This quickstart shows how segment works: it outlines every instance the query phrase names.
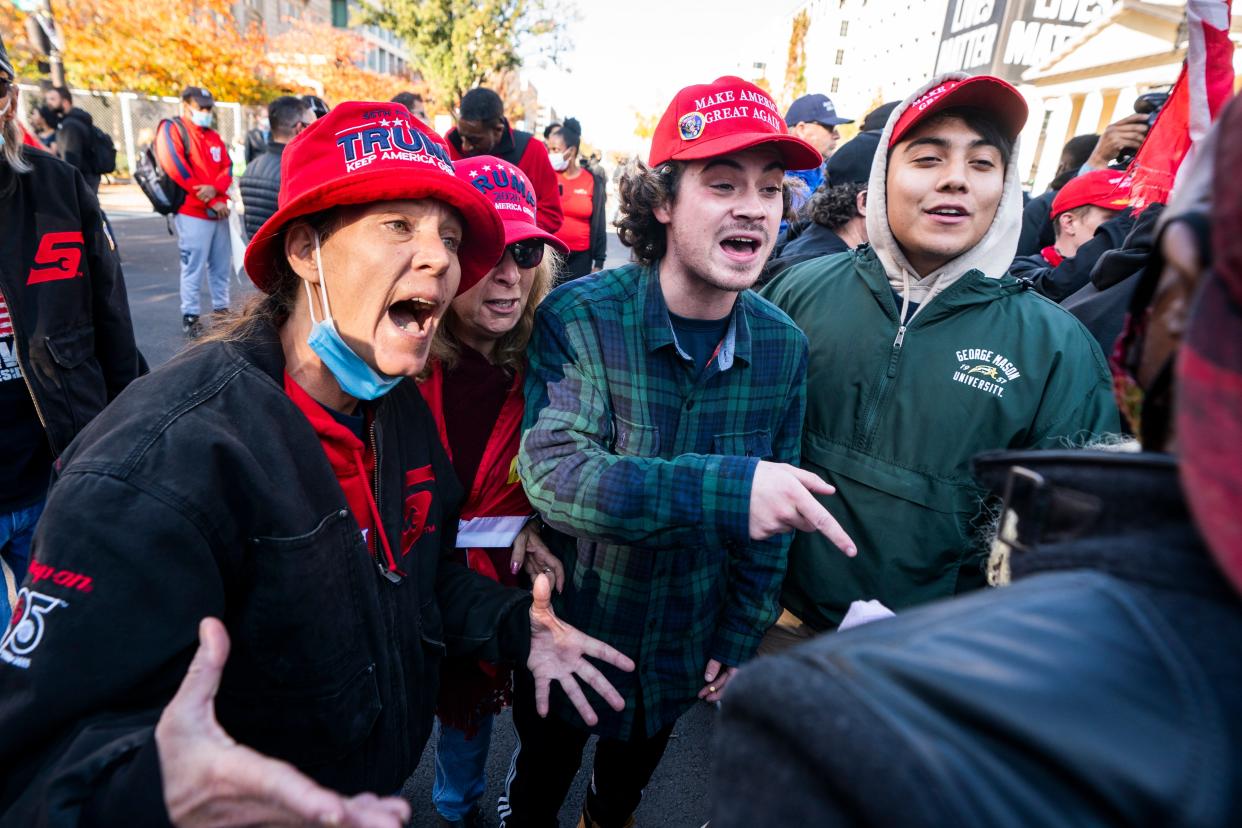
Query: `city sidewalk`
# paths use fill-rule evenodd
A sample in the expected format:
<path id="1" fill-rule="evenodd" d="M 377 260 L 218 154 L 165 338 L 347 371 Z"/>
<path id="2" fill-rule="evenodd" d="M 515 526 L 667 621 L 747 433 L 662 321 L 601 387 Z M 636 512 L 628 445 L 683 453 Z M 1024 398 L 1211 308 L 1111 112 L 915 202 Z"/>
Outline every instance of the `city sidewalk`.
<path id="1" fill-rule="evenodd" d="M 133 214 L 150 215 L 154 212 L 150 202 L 136 184 L 130 183 L 105 183 L 100 185 L 99 194 L 100 206 L 112 218 L 118 215 Z"/>

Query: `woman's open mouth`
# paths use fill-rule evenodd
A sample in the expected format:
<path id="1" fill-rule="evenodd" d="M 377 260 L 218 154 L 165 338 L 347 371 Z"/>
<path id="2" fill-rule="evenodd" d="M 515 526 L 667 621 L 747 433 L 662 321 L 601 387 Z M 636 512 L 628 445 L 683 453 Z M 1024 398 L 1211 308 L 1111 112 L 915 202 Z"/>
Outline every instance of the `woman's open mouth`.
<path id="1" fill-rule="evenodd" d="M 429 335 L 433 330 L 436 313 L 438 306 L 435 302 L 418 297 L 414 297 L 393 303 L 388 310 L 388 317 L 396 326 L 408 335 L 421 337 Z"/>
<path id="2" fill-rule="evenodd" d="M 483 302 L 487 307 L 494 312 L 501 315 L 509 315 L 516 312 L 519 309 L 520 303 L 518 299 L 493 299 Z"/>

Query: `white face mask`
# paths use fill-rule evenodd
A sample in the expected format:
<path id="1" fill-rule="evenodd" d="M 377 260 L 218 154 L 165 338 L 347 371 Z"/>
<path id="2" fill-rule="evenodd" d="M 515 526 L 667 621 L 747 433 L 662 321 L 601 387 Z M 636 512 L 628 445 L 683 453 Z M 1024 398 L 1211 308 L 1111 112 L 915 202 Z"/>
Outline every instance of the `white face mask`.
<path id="1" fill-rule="evenodd" d="M 554 171 L 559 172 L 563 171 L 568 168 L 569 163 L 568 159 L 561 153 L 557 153 L 550 156 L 550 162 Z"/>

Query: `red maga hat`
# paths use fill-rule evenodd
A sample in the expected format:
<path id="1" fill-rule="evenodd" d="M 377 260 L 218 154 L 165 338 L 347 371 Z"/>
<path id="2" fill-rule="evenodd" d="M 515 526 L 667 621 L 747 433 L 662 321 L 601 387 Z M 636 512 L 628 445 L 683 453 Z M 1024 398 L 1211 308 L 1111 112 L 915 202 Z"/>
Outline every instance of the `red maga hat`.
<path id="1" fill-rule="evenodd" d="M 1053 219 L 1066 211 L 1089 205 L 1111 210 L 1120 210 L 1130 205 L 1131 178 L 1125 171 L 1104 169 L 1090 172 L 1073 178 L 1061 188 L 1053 200 L 1050 215 Z"/>
<path id="2" fill-rule="evenodd" d="M 785 123 L 770 96 L 759 87 L 738 77 L 724 76 L 709 84 L 690 86 L 679 91 L 664 113 L 653 135 L 648 165 L 654 167 L 669 160 L 698 160 L 724 155 L 761 144 L 770 143 L 780 151 L 786 168 L 790 170 L 812 169 L 823 163 L 822 155 L 807 142 L 789 134 Z"/>
<path id="3" fill-rule="evenodd" d="M 536 193 L 528 177 L 516 166 L 490 155 L 480 155 L 454 161 L 454 168 L 458 177 L 472 186 L 490 200 L 500 216 L 504 227 L 504 245 L 531 239 L 540 239 L 566 255 L 570 252 L 568 246 L 555 236 L 536 226 Z"/>
<path id="4" fill-rule="evenodd" d="M 923 120 L 946 109 L 960 107 L 971 107 L 984 110 L 996 118 L 1007 137 L 1015 140 L 1024 127 L 1028 114 L 1028 107 L 1021 95 L 1013 86 L 1001 79 L 991 76 L 976 76 L 963 79 L 946 80 L 921 95 L 902 112 L 890 134 L 889 147 L 895 146 L 910 129 Z"/>
<path id="5" fill-rule="evenodd" d="M 470 288 L 494 266 L 502 255 L 505 243 L 503 225 L 491 200 L 456 176 L 444 141 L 399 103 L 345 102 L 309 126 L 286 147 L 281 161 L 281 182 L 276 213 L 266 221 L 250 241 L 245 254 L 245 269 L 257 288 L 270 293 L 275 287 L 278 257 L 283 255 L 283 230 L 293 219 L 338 206 L 391 200 L 434 199 L 455 208 L 463 217 L 465 233 L 458 255 L 461 267 L 460 293 Z"/>

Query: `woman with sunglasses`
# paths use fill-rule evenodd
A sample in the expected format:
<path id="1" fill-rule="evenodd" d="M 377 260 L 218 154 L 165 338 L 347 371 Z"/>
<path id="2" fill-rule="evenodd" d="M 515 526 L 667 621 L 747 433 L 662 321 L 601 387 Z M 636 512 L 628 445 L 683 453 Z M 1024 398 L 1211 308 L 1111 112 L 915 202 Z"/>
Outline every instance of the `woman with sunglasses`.
<path id="1" fill-rule="evenodd" d="M 131 385 L 64 453 L 35 542 L 29 594 L 20 620 L 0 646 L 0 824 L 35 825 L 51 812 L 59 825 L 273 825 L 399 826 L 409 819 L 409 804 L 392 796 L 412 773 L 431 730 L 443 655 L 523 663 L 541 677 L 545 711 L 551 681 L 557 681 L 589 721 L 597 719 L 574 675 L 618 707 L 622 699 L 585 656 L 632 670 L 632 661 L 557 620 L 550 610 L 551 578 L 539 576 L 532 594 L 506 588 L 461 566 L 454 549 L 462 491 L 414 377 L 424 370 L 434 334 L 452 299 L 487 275 L 504 253 L 505 229 L 491 200 L 455 175 L 446 147 L 398 104 L 351 102 L 340 105 L 286 147 L 279 207 L 246 248 L 246 271 L 263 294 L 238 323 Z"/>
<path id="2" fill-rule="evenodd" d="M 453 299 L 433 342 L 428 374 L 420 384 L 456 473 L 468 493 L 461 510 L 457 539 L 459 553 L 470 568 L 506 586 L 516 585 L 523 569 L 532 582 L 542 573 L 553 579 L 558 590 L 565 584 L 562 565 L 540 540 L 534 514 L 514 471 L 524 407 L 525 350 L 533 327 L 535 308 L 551 286 L 566 246 L 536 225 L 536 201 L 533 186 L 521 170 L 489 155 L 456 161 L 456 174 L 492 201 L 504 222 L 505 251 L 499 262 L 479 282 Z M 436 713 L 440 722 L 433 801 L 443 826 L 482 825 L 479 801 L 486 787 L 485 771 L 494 715 L 510 702 L 510 669 L 474 659 L 446 659 Z"/>

